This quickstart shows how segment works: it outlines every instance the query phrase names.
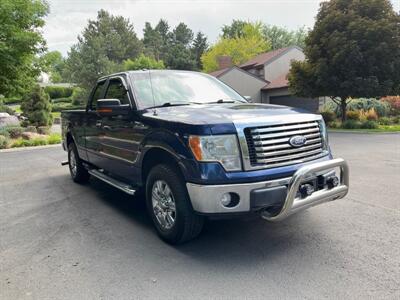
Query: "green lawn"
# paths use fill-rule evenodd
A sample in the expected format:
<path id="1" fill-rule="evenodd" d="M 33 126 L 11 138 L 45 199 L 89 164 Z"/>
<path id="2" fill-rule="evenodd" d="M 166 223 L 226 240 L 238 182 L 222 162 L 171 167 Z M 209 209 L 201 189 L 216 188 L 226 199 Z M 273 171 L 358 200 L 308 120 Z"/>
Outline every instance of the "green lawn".
<path id="1" fill-rule="evenodd" d="M 394 132 L 400 132 L 400 124 L 396 125 L 379 125 L 379 127 L 375 129 L 354 129 L 334 128 L 329 128 L 329 131 L 334 131 L 332 132 L 339 131 L 344 132 L 342 131 L 351 132 L 370 133 L 375 133 Z"/>

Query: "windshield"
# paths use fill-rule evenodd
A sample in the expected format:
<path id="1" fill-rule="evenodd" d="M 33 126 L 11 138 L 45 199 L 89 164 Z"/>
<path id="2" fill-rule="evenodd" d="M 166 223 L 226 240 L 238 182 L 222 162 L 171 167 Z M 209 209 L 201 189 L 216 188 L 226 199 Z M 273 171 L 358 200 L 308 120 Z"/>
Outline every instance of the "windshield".
<path id="1" fill-rule="evenodd" d="M 212 77 L 201 73 L 180 71 L 151 71 L 151 82 L 149 72 L 145 72 L 131 73 L 131 77 L 138 104 L 142 108 L 147 108 L 156 106 L 160 106 L 168 104 L 173 105 L 175 104 L 180 105 L 195 103 L 196 104 L 232 102 L 246 102 L 243 97 L 229 87 Z"/>

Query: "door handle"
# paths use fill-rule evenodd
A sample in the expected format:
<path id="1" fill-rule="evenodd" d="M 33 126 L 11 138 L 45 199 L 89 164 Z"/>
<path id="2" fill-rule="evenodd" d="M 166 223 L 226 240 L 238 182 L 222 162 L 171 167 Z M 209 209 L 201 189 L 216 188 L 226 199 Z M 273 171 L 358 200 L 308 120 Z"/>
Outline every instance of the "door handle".
<path id="1" fill-rule="evenodd" d="M 102 127 L 102 122 L 101 121 L 97 121 L 95 125 L 95 126 L 99 128 Z"/>
<path id="2" fill-rule="evenodd" d="M 142 122 L 136 121 L 134 123 L 135 128 L 136 127 L 145 127 L 145 126 Z"/>

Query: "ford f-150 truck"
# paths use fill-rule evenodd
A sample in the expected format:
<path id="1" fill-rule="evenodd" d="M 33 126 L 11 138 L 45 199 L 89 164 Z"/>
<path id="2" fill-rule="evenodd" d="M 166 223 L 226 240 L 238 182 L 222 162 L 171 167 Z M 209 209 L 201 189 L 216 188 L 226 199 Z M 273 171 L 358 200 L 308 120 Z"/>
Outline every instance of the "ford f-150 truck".
<path id="1" fill-rule="evenodd" d="M 348 193 L 349 175 L 346 162 L 339 158 L 333 159 L 329 146 L 326 127 L 321 116 L 299 109 L 282 106 L 252 103 L 216 78 L 203 73 L 184 71 L 162 70 L 142 70 L 114 74 L 100 78 L 90 94 L 86 109 L 62 112 L 63 147 L 68 153 L 68 165 L 73 180 L 79 183 L 86 182 L 91 175 L 129 194 L 143 193 L 148 211 L 160 237 L 168 243 L 175 244 L 190 240 L 200 234 L 205 218 L 257 213 L 263 218 L 270 221 L 281 221 L 291 214 L 321 203 L 342 198 Z"/>

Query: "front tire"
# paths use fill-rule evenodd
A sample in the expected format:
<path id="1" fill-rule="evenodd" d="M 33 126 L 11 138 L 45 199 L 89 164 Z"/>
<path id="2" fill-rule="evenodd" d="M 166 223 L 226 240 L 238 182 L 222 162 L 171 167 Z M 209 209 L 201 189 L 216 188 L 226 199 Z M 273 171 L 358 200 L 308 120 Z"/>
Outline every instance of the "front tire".
<path id="1" fill-rule="evenodd" d="M 70 143 L 68 146 L 68 163 L 71 177 L 75 183 L 86 183 L 89 179 L 90 175 L 86 169 L 83 165 L 81 160 L 79 157 L 77 149 L 74 143 Z"/>
<path id="2" fill-rule="evenodd" d="M 195 214 L 191 206 L 189 197 L 183 180 L 178 172 L 172 166 L 162 164 L 154 167 L 150 172 L 147 178 L 146 185 L 146 205 L 158 234 L 165 242 L 172 244 L 179 244 L 193 239 L 199 235 L 203 227 L 204 221 L 204 217 Z"/>

